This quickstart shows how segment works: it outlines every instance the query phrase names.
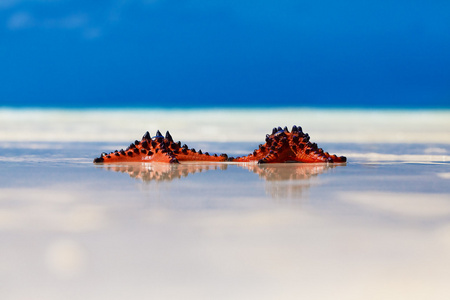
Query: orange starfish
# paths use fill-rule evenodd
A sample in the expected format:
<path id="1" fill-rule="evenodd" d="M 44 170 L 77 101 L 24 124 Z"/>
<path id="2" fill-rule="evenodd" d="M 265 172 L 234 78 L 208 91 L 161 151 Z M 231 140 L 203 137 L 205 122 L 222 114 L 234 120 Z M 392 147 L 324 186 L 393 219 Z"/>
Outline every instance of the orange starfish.
<path id="1" fill-rule="evenodd" d="M 290 133 L 286 126 L 284 129 L 280 127 L 273 129 L 272 134 L 266 136 L 265 144 L 261 144 L 257 150 L 247 156 L 234 158 L 230 157 L 226 154 L 216 155 L 218 154 L 210 155 L 208 152 L 202 153 L 201 149 L 197 152 L 194 148 L 190 149 L 187 145 L 181 145 L 181 142 L 174 142 L 169 132 L 167 132 L 164 138 L 158 129 L 155 137 L 151 138 L 149 132 L 146 132 L 141 141 L 136 141 L 129 146 L 126 150 L 115 151 L 108 154 L 104 153 L 99 157 L 94 159 L 94 163 L 146 162 L 154 162 L 177 163 L 185 161 L 222 162 L 226 161 L 239 162 L 278 163 L 292 162 L 315 163 L 342 163 L 346 162 L 346 157 L 342 156 L 331 155 L 320 148 L 316 144 L 309 141 L 309 135 L 302 132 L 301 127 L 293 126 Z"/>
<path id="2" fill-rule="evenodd" d="M 167 132 L 164 138 L 158 129 L 155 137 L 151 138 L 148 131 L 145 133 L 141 141 L 136 141 L 129 146 L 126 150 L 115 151 L 108 154 L 104 153 L 99 157 L 94 159 L 94 163 L 109 163 L 132 162 L 154 162 L 177 163 L 184 161 L 194 161 L 217 162 L 226 161 L 228 157 L 225 153 L 219 156 L 217 154 L 211 155 L 208 153 L 202 153 L 201 149 L 197 152 L 194 148 L 189 149 L 187 145 L 182 146 L 180 142 L 175 143 L 172 138 L 169 132 Z"/>
<path id="3" fill-rule="evenodd" d="M 261 145 L 249 155 L 232 159 L 236 162 L 243 162 L 258 161 L 258 163 L 277 163 L 292 162 L 315 163 L 327 162 L 332 163 L 342 163 L 346 162 L 346 157 L 342 156 L 330 155 L 329 153 L 318 147 L 316 143 L 311 143 L 309 135 L 302 132 L 302 128 L 294 125 L 290 133 L 286 126 L 283 130 L 281 127 L 273 128 L 272 134 L 266 135 L 265 144 Z"/>

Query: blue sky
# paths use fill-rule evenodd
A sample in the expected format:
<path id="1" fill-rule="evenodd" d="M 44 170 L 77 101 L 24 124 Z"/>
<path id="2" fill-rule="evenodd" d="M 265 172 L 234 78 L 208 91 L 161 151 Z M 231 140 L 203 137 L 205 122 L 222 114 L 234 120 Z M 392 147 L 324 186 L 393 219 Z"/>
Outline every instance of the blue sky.
<path id="1" fill-rule="evenodd" d="M 271 106 L 400 107 L 450 107 L 450 1 L 400 1 L 396 0 L 342 1 L 320 0 L 316 1 L 266 0 L 255 1 L 143 0 L 88 1 L 84 0 L 1 0 L 0 8 L 0 106 L 87 107 L 111 107 Z"/>

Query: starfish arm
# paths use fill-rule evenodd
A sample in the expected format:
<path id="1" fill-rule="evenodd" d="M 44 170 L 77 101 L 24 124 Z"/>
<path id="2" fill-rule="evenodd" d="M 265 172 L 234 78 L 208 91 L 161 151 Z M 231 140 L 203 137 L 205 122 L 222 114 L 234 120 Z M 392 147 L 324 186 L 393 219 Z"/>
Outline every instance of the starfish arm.
<path id="1" fill-rule="evenodd" d="M 181 152 L 175 155 L 179 161 L 193 161 L 214 162 L 222 162 L 227 161 L 228 156 L 224 155 L 217 156 L 216 154 L 212 155 L 208 154 L 210 153 L 199 153 L 189 150 L 185 152 L 186 153 Z"/>
<path id="2" fill-rule="evenodd" d="M 256 162 L 262 159 L 268 155 L 270 151 L 271 150 L 267 148 L 266 144 L 262 145 L 260 145 L 259 148 L 254 150 L 252 154 L 251 152 L 249 155 L 241 157 L 231 158 L 230 160 L 234 162 Z"/>
<path id="3" fill-rule="evenodd" d="M 258 161 L 259 164 L 266 163 L 282 163 L 290 161 L 292 161 L 289 149 L 283 148 L 283 149 L 276 151 L 271 150 L 265 157 L 259 160 Z"/>
<path id="4" fill-rule="evenodd" d="M 294 160 L 298 162 L 311 163 L 327 163 L 342 162 L 346 162 L 346 158 L 342 156 L 338 157 L 335 155 L 330 155 L 322 149 L 318 147 L 316 143 L 311 143 L 310 138 L 308 134 L 302 132 L 301 127 L 294 126 L 291 133 L 289 135 L 289 143 L 290 147 L 295 155 Z"/>
<path id="5" fill-rule="evenodd" d="M 179 161 L 193 161 L 214 162 L 220 162 L 227 161 L 228 157 L 226 154 L 222 154 L 218 156 L 217 154 L 211 155 L 207 152 L 203 153 L 200 149 L 198 152 L 194 149 L 195 148 L 189 149 L 187 145 L 182 146 L 175 149 L 176 156 Z"/>
<path id="6" fill-rule="evenodd" d="M 283 163 L 288 162 L 293 160 L 294 154 L 289 146 L 287 135 L 284 133 L 282 134 L 269 136 L 269 142 L 265 142 L 271 144 L 269 153 L 263 158 L 257 161 L 260 163 Z"/>

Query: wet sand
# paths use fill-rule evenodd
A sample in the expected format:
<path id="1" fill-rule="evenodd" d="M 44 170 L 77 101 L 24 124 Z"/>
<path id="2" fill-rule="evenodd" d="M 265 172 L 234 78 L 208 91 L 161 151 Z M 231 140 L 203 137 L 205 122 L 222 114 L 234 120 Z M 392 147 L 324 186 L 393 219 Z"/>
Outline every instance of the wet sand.
<path id="1" fill-rule="evenodd" d="M 94 165 L 91 160 L 102 152 L 125 146 L 139 136 L 123 141 L 88 142 L 70 142 L 50 141 L 45 138 L 21 141 L 4 139 L 0 142 L 0 281 L 0 298 L 7 299 L 276 299 L 449 299 L 450 290 L 450 143 L 414 141 L 383 144 L 364 142 L 341 143 L 326 139 L 322 141 L 312 134 L 312 140 L 327 150 L 349 158 L 346 165 L 300 164 L 263 165 L 226 163 L 165 165 L 161 164 Z M 255 142 L 232 141 L 228 143 L 194 140 L 184 140 L 192 147 L 243 155 L 253 149 Z M 444 136 L 450 129 L 445 127 L 432 134 Z"/>

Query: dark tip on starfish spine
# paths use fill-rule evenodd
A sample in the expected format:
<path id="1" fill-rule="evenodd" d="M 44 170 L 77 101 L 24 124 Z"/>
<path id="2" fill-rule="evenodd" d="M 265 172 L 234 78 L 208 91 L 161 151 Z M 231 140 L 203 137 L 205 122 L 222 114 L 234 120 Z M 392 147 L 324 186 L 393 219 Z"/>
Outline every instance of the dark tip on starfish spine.
<path id="1" fill-rule="evenodd" d="M 220 156 L 225 158 L 228 159 L 228 155 L 224 153 L 223 152 Z"/>
<path id="2" fill-rule="evenodd" d="M 167 131 L 165 137 L 166 139 L 172 142 L 173 142 L 172 136 L 170 135 L 169 131 Z"/>
<path id="3" fill-rule="evenodd" d="M 151 134 L 147 131 L 144 135 L 142 139 L 143 140 L 150 140 L 151 139 L 150 135 Z"/>
<path id="4" fill-rule="evenodd" d="M 203 154 L 201 148 L 198 152 L 198 154 Z"/>
<path id="5" fill-rule="evenodd" d="M 147 150 L 145 149 L 141 149 L 141 153 L 146 154 L 147 152 Z"/>
<path id="6" fill-rule="evenodd" d="M 118 152 L 120 152 L 120 154 L 125 155 L 125 151 L 122 149 Z"/>
<path id="7" fill-rule="evenodd" d="M 278 131 L 276 127 L 275 126 L 272 130 L 272 134 L 274 134 Z"/>
<path id="8" fill-rule="evenodd" d="M 121 155 L 117 152 L 115 152 L 114 154 L 115 156 L 119 156 Z"/>
<path id="9" fill-rule="evenodd" d="M 155 136 L 156 137 L 162 137 L 162 135 L 160 131 L 158 129 Z"/>
<path id="10" fill-rule="evenodd" d="M 291 130 L 291 132 L 294 132 L 292 133 L 297 132 L 298 132 L 298 129 L 296 125 L 294 125 Z"/>
<path id="11" fill-rule="evenodd" d="M 134 148 L 133 151 L 134 153 L 139 154 L 140 151 L 138 150 L 140 149 Z"/>
<path id="12" fill-rule="evenodd" d="M 285 130 L 283 131 L 289 133 L 289 131 L 286 125 L 283 130 Z"/>
<path id="13" fill-rule="evenodd" d="M 141 143 L 139 142 L 141 141 L 135 140 L 134 144 L 137 146 Z"/>
<path id="14" fill-rule="evenodd" d="M 283 130 L 280 126 L 276 129 L 278 129 L 278 131 L 282 131 Z"/>
<path id="15" fill-rule="evenodd" d="M 196 153 L 196 151 L 194 147 L 193 149 L 192 147 L 191 152 Z"/>

